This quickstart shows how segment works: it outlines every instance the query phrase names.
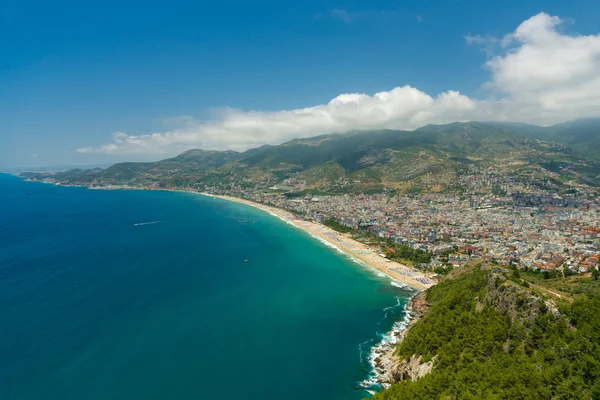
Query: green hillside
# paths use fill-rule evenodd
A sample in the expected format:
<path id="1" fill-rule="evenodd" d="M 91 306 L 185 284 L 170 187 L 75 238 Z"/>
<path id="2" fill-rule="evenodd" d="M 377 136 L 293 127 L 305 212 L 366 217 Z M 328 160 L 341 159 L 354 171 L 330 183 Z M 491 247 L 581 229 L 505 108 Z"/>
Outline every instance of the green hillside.
<path id="1" fill-rule="evenodd" d="M 401 380 L 411 372 L 403 369 L 407 364 L 401 364 L 396 375 L 400 381 L 375 396 L 374 400 L 428 399 L 600 399 L 600 301 L 598 281 L 583 277 L 553 278 L 563 287 L 566 280 L 575 284 L 573 293 L 561 293 L 557 306 L 529 287 L 534 281 L 523 280 L 514 272 L 495 266 L 469 266 L 462 270 L 455 270 L 447 279 L 427 291 L 426 298 L 429 306 L 424 316 L 410 328 L 404 340 L 396 349 L 396 356 L 401 360 L 418 359 L 417 364 L 430 362 L 434 365 L 430 373 L 416 380 Z"/>
<path id="2" fill-rule="evenodd" d="M 555 186 L 578 183 L 600 187 L 600 161 L 597 157 L 600 143 L 596 127 L 600 126 L 599 120 L 586 120 L 544 128 L 531 125 L 484 122 L 455 123 L 443 125 L 428 125 L 413 131 L 385 130 L 359 131 L 294 140 L 275 146 L 269 145 L 243 152 L 190 150 L 170 159 L 149 163 L 121 163 L 101 171 L 85 171 L 77 170 L 51 175 L 55 179 L 67 183 L 93 185 L 126 184 L 136 186 L 187 187 L 202 190 L 212 187 L 227 188 L 251 187 L 264 190 L 279 184 L 283 190 L 329 193 L 374 192 L 388 190 L 403 192 L 455 192 L 461 176 L 472 174 L 475 170 L 502 176 L 523 176 L 531 181 L 550 182 Z M 283 183 L 288 177 L 298 182 L 292 187 Z M 44 179 L 44 174 L 30 175 L 35 179 Z"/>

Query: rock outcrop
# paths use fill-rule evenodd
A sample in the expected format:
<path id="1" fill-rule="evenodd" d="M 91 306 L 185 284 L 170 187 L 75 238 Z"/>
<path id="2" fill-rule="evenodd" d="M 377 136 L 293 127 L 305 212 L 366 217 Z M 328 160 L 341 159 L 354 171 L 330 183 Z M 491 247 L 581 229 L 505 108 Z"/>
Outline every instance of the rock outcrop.
<path id="1" fill-rule="evenodd" d="M 406 328 L 396 333 L 395 340 L 389 345 L 381 348 L 374 360 L 377 376 L 375 380 L 384 386 L 388 386 L 392 383 L 407 379 L 414 380 L 418 379 L 428 374 L 432 370 L 435 358 L 427 362 L 422 362 L 421 357 L 417 357 L 413 356 L 408 359 L 403 360 L 394 354 L 398 344 L 401 343 L 409 329 L 413 325 L 427 312 L 428 306 L 425 292 L 421 292 L 412 298 L 406 308 L 411 318 Z"/>

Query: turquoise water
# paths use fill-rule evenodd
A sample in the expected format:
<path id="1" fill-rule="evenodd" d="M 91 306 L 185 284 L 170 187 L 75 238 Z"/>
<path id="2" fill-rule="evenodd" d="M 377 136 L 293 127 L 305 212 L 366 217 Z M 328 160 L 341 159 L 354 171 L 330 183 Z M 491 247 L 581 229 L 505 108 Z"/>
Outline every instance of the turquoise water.
<path id="1" fill-rule="evenodd" d="M 370 346 L 403 315 L 403 306 L 411 292 L 389 285 L 389 279 L 379 277 L 299 230 L 263 212 L 244 205 L 192 194 L 142 191 L 98 191 L 25 182 L 17 178 L 0 174 L 0 399 L 260 399 L 359 399 L 367 395 L 356 384 L 370 373 L 366 358 Z"/>

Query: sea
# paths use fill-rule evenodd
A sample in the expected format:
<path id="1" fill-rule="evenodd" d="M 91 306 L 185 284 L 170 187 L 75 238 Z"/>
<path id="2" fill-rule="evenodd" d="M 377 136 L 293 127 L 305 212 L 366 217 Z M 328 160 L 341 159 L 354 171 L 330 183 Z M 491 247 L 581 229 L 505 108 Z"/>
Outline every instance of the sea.
<path id="1" fill-rule="evenodd" d="M 405 315 L 404 306 L 415 291 L 399 285 L 297 228 L 253 207 L 197 194 L 136 190 L 94 190 L 25 181 L 12 175 L 0 174 L 0 400 L 232 399 L 314 399 L 357 400 L 370 396 L 358 383 L 373 374 L 369 353 Z"/>

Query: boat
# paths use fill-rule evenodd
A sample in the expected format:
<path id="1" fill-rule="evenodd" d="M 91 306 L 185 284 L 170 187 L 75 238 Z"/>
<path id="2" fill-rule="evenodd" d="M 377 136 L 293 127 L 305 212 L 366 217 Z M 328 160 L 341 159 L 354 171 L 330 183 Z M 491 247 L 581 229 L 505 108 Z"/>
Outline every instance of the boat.
<path id="1" fill-rule="evenodd" d="M 250 261 L 246 259 L 245 261 L 244 259 L 244 263 L 248 263 Z"/>

